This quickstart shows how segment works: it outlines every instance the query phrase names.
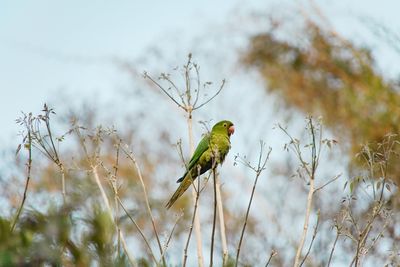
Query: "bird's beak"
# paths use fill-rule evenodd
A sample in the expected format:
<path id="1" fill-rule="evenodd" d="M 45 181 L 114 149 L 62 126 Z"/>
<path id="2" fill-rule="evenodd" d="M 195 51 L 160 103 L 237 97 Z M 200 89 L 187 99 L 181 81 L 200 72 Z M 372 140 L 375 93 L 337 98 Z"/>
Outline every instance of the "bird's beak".
<path id="1" fill-rule="evenodd" d="M 229 136 L 233 134 L 234 134 L 235 129 L 233 125 L 229 127 L 228 130 Z"/>

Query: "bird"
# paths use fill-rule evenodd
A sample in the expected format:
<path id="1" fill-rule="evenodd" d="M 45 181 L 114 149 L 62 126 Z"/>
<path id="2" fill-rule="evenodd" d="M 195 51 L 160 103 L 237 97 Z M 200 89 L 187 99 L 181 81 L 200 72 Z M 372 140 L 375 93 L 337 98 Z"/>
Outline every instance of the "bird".
<path id="1" fill-rule="evenodd" d="M 218 164 L 222 164 L 231 147 L 230 136 L 234 134 L 235 128 L 233 123 L 228 120 L 224 120 L 215 124 L 212 128 L 210 132 L 206 133 L 197 146 L 197 147 L 187 166 L 186 171 L 182 177 L 176 181 L 181 184 L 179 186 L 166 205 L 168 210 L 175 202 L 187 189 L 197 177 L 209 170 L 217 167 Z"/>

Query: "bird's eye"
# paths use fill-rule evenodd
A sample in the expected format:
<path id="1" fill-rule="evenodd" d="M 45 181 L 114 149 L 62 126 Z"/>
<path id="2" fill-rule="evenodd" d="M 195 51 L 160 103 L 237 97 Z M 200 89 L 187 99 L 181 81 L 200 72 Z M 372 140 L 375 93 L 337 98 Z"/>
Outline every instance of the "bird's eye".
<path id="1" fill-rule="evenodd" d="M 227 125 L 228 124 L 224 123 L 223 126 L 226 127 Z"/>

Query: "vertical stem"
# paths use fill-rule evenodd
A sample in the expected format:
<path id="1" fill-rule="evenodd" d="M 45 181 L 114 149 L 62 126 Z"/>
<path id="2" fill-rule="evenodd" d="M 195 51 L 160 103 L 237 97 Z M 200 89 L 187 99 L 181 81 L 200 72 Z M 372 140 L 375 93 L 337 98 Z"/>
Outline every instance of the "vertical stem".
<path id="1" fill-rule="evenodd" d="M 222 247 L 223 259 L 223 267 L 226 262 L 227 262 L 228 258 L 228 254 L 227 243 L 226 239 L 225 226 L 223 210 L 223 206 L 222 201 L 221 192 L 220 188 L 221 186 L 218 175 L 216 175 L 216 190 L 217 204 L 219 220 Z"/>
<path id="2" fill-rule="evenodd" d="M 189 245 L 191 237 L 192 231 L 193 231 L 193 227 L 196 216 L 195 217 L 198 206 L 199 192 L 198 190 L 196 193 L 196 197 L 195 201 L 193 214 L 191 223 L 189 231 L 188 236 L 184 250 L 183 267 L 186 267 L 187 257 L 187 252 Z M 200 188 L 200 181 L 199 184 L 198 188 Z M 196 191 L 195 187 L 193 185 L 194 190 Z"/>
<path id="3" fill-rule="evenodd" d="M 311 177 L 310 182 L 308 195 L 307 200 L 307 205 L 306 212 L 301 239 L 297 250 L 295 260 L 294 267 L 298 267 L 300 263 L 300 259 L 302 251 L 306 237 L 308 229 L 310 215 L 311 213 L 312 205 L 314 190 L 314 177 Z"/>
<path id="4" fill-rule="evenodd" d="M 59 166 L 61 174 L 62 182 L 62 193 L 64 205 L 66 202 L 66 196 L 65 179 L 65 170 L 63 165 L 60 161 L 59 164 Z"/>
<path id="5" fill-rule="evenodd" d="M 214 266 L 213 265 L 213 256 L 214 244 L 215 228 L 216 222 L 217 204 L 216 185 L 216 168 L 214 167 L 212 171 L 213 171 L 213 179 L 214 197 L 214 212 L 213 219 L 212 232 L 211 239 L 210 258 L 210 267 Z"/>
<path id="6" fill-rule="evenodd" d="M 250 198 L 247 209 L 244 222 L 242 229 L 241 234 L 239 241 L 238 248 L 237 246 L 237 251 L 235 263 L 235 267 L 237 267 L 239 263 L 239 257 L 241 249 L 241 247 L 244 235 L 248 220 L 250 209 L 253 199 L 258 179 L 261 173 L 261 170 L 258 170 L 256 174 L 255 182 L 254 182 Z M 261 152 L 260 153 L 261 155 Z"/>
<path id="7" fill-rule="evenodd" d="M 355 265 L 353 266 L 358 267 L 359 265 L 359 256 L 361 244 L 362 235 L 360 232 L 359 237 L 357 244 L 357 248 L 355 258 Z M 349 266 L 352 266 L 352 262 L 351 265 Z"/>
<path id="8" fill-rule="evenodd" d="M 317 166 L 318 160 L 316 149 L 315 131 L 312 119 L 312 117 L 309 117 L 310 132 L 312 139 L 311 151 L 312 155 L 311 164 L 311 171 L 308 170 L 307 172 L 309 175 L 309 190 L 307 200 L 307 205 L 306 212 L 302 234 L 298 249 L 297 250 L 294 265 L 294 267 L 298 267 L 300 264 L 300 259 L 304 244 L 307 234 L 310 216 L 311 214 L 313 197 L 315 190 L 315 184 L 314 186 L 315 178 L 315 174 Z M 300 155 L 299 153 L 299 159 L 302 159 Z"/>
<path id="9" fill-rule="evenodd" d="M 327 267 L 329 267 L 331 263 L 331 262 L 334 252 L 336 244 L 339 238 L 339 230 L 337 230 L 337 232 L 332 248 L 330 253 L 329 258 L 327 265 Z"/>
<path id="10" fill-rule="evenodd" d="M 22 200 L 16 216 L 13 223 L 11 228 L 11 232 L 13 232 L 14 229 L 19 218 L 20 214 L 22 210 L 27 196 L 27 192 L 31 176 L 32 156 L 32 138 L 31 133 L 32 132 L 28 131 L 28 152 L 27 171 L 27 177 L 25 185 L 25 187 Z"/>
<path id="11" fill-rule="evenodd" d="M 153 229 L 157 242 L 160 251 L 161 259 L 162 257 L 163 266 L 166 266 L 165 256 L 164 255 L 163 250 L 159 236 L 157 230 L 155 223 L 155 221 L 152 213 L 146 188 L 139 166 L 136 160 L 133 156 L 131 153 L 130 158 L 133 162 L 137 170 L 138 174 L 142 187 L 144 193 L 145 201 L 148 213 L 150 217 Z"/>
<path id="12" fill-rule="evenodd" d="M 97 169 L 97 166 L 92 165 L 91 168 L 97 185 L 101 193 L 102 198 L 106 207 L 106 209 L 112 221 L 114 221 L 113 215 L 112 212 L 111 207 L 106 194 L 100 180 Z M 127 249 L 126 243 L 122 232 L 120 232 L 120 237 L 126 254 L 132 266 L 134 266 L 134 260 L 133 258 Z"/>
<path id="13" fill-rule="evenodd" d="M 118 238 L 117 239 L 117 246 L 118 256 L 119 258 L 121 247 L 121 241 L 120 234 L 121 232 L 119 226 L 119 218 L 118 220 L 119 212 L 118 197 L 116 194 L 114 197 L 115 212 L 115 216 L 116 232 Z"/>
<path id="14" fill-rule="evenodd" d="M 119 207 L 118 200 L 119 196 L 119 192 L 118 175 L 117 177 L 119 162 L 119 156 L 120 146 L 121 140 L 119 140 L 118 145 L 116 151 L 116 157 L 114 169 L 114 195 L 115 215 L 116 232 L 117 236 L 117 246 L 118 258 L 120 257 L 121 245 L 120 231 L 119 224 Z"/>
<path id="15" fill-rule="evenodd" d="M 192 196 L 193 202 L 197 207 L 194 212 L 194 227 L 196 239 L 197 247 L 198 266 L 200 267 L 204 267 L 204 261 L 202 247 L 202 238 L 200 222 L 199 215 L 199 209 L 196 191 L 194 187 L 192 187 Z M 188 130 L 189 138 L 190 152 L 191 156 L 194 152 L 193 132 L 192 125 L 192 110 L 190 106 L 187 110 L 188 120 L 187 118 Z"/>

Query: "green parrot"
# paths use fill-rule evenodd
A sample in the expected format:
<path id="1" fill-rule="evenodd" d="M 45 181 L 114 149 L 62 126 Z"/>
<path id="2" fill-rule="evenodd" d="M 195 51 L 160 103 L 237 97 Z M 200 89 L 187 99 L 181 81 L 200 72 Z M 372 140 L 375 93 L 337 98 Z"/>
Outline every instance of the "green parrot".
<path id="1" fill-rule="evenodd" d="M 234 132 L 235 128 L 232 122 L 227 120 L 218 122 L 214 125 L 210 133 L 207 133 L 202 139 L 198 145 L 187 167 L 187 170 L 183 176 L 176 181 L 181 184 L 180 185 L 166 205 L 168 210 L 175 202 L 187 189 L 197 177 L 214 167 L 218 164 L 222 164 L 230 148 L 230 137 Z"/>

